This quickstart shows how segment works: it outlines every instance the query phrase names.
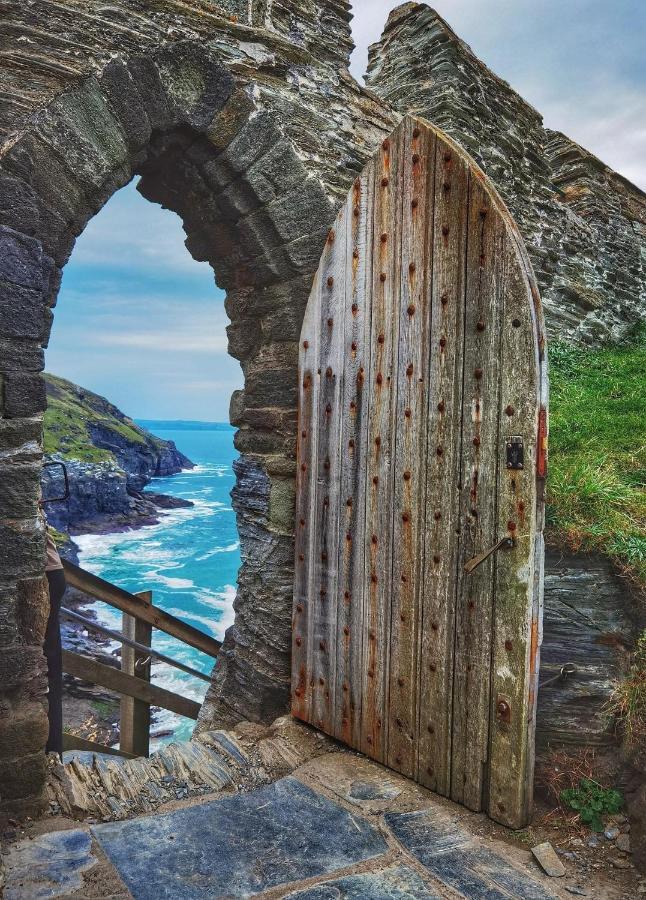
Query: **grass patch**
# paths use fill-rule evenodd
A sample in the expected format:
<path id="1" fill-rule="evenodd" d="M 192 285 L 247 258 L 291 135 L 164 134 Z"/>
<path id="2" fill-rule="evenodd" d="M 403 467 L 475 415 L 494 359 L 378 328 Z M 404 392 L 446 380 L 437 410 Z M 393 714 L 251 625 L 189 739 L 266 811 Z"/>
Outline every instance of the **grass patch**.
<path id="1" fill-rule="evenodd" d="M 611 698 L 610 707 L 617 719 L 628 747 L 640 750 L 646 749 L 646 631 L 639 637 L 630 668 L 624 680 L 618 683 Z"/>
<path id="2" fill-rule="evenodd" d="M 595 350 L 574 347 L 555 342 L 549 349 L 551 394 L 550 401 L 550 464 L 547 499 L 547 519 L 552 541 L 557 540 L 572 549 L 599 550 L 611 556 L 621 567 L 646 586 L 646 493 L 644 489 L 646 470 L 646 328 L 642 328 L 624 345 Z"/>
<path id="3" fill-rule="evenodd" d="M 90 463 L 115 462 L 115 455 L 109 450 L 97 447 L 92 442 L 90 427 L 96 425 L 132 443 L 145 445 L 149 438 L 145 432 L 107 400 L 62 378 L 45 373 L 47 389 L 47 407 L 44 417 L 44 449 L 47 454 L 58 453 L 65 458 Z M 156 446 L 161 446 L 163 442 L 155 438 Z"/>

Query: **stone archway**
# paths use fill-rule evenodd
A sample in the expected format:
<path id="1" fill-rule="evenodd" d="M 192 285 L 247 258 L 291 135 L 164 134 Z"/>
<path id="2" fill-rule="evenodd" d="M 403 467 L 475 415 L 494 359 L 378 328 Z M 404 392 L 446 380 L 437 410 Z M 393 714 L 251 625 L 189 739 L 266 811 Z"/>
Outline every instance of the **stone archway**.
<path id="1" fill-rule="evenodd" d="M 47 603 L 42 585 L 44 533 L 37 512 L 44 388 L 40 373 L 62 271 L 76 237 L 112 194 L 139 173 L 141 194 L 180 214 L 193 258 L 210 262 L 227 297 L 229 351 L 241 362 L 246 386 L 232 398 L 231 421 L 238 426 L 235 501 L 242 555 L 234 626 L 229 630 L 203 712 L 203 721 L 271 720 L 287 709 L 293 553 L 293 487 L 298 333 L 312 277 L 334 210 L 318 179 L 309 174 L 272 112 L 256 107 L 251 86 L 233 77 L 210 51 L 184 41 L 152 55 L 116 61 L 61 95 L 35 117 L 28 130 L 6 146 L 0 161 L 3 183 L 13 189 L 11 226 L 0 228 L 2 396 L 3 509 L 0 539 L 6 554 L 0 575 L 0 589 L 16 616 L 4 622 L 2 637 L 7 646 L 2 665 L 4 737 L 0 742 L 0 778 L 3 809 L 31 797 L 36 809 L 44 776 L 47 723 L 42 702 L 44 680 L 40 647 Z"/>

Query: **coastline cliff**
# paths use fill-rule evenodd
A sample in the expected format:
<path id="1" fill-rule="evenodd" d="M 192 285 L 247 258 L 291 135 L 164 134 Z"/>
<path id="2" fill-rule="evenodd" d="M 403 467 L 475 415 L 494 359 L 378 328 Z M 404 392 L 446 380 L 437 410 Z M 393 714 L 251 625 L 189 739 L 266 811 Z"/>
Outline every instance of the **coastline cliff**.
<path id="1" fill-rule="evenodd" d="M 143 491 L 153 477 L 171 475 L 193 467 L 193 463 L 170 441 L 159 438 L 139 426 L 105 398 L 60 377 L 45 374 L 48 404 L 44 419 L 45 463 L 64 462 L 69 480 L 69 497 L 67 501 L 46 503 L 47 522 L 57 531 L 69 534 L 115 532 L 158 522 L 160 509 L 190 505 L 188 501 Z M 57 465 L 44 468 L 43 493 L 45 498 L 64 494 L 62 471 Z"/>

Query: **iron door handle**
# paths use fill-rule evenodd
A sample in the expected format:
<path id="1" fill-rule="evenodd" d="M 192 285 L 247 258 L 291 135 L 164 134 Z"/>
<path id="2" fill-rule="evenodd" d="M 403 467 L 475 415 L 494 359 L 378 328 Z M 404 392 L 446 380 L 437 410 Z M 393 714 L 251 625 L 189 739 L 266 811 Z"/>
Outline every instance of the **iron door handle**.
<path id="1" fill-rule="evenodd" d="M 498 550 L 504 548 L 511 548 L 516 544 L 512 537 L 505 535 L 494 545 L 488 549 L 467 561 L 464 565 L 464 573 L 470 574 L 489 557 Z"/>

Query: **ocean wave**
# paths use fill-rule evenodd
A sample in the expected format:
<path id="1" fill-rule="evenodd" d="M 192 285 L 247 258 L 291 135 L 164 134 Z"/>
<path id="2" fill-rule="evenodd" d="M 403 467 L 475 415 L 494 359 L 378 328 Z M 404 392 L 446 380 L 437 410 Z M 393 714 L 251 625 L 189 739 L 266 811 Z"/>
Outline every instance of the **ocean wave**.
<path id="1" fill-rule="evenodd" d="M 211 558 L 215 555 L 219 554 L 236 552 L 240 547 L 240 541 L 236 541 L 222 547 L 215 547 L 204 554 L 200 556 L 195 557 L 195 561 L 204 561 Z"/>
<path id="2" fill-rule="evenodd" d="M 185 578 L 170 577 L 163 575 L 160 571 L 151 570 L 142 574 L 142 579 L 163 584 L 168 587 L 178 590 L 184 590 L 194 588 L 195 584 L 193 580 Z"/>

